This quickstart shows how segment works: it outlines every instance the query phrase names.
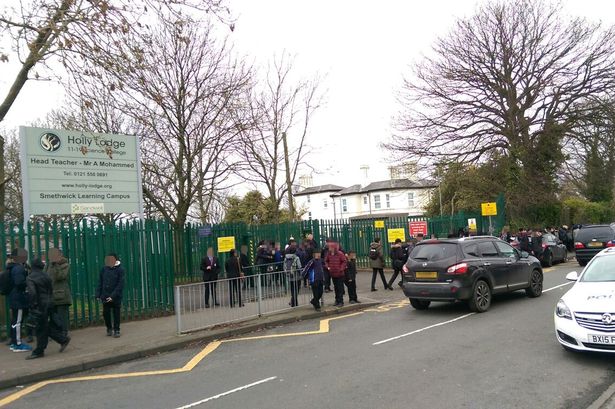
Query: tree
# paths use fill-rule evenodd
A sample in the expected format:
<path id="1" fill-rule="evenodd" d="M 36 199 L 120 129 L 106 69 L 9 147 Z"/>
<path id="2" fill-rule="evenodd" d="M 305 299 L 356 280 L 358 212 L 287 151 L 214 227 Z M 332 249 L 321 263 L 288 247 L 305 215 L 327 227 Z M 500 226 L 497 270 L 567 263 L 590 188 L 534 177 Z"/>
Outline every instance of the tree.
<path id="1" fill-rule="evenodd" d="M 307 141 L 310 123 L 313 114 L 321 106 L 321 96 L 319 92 L 317 77 L 310 81 L 293 81 L 293 62 L 284 55 L 279 58 L 275 58 L 268 68 L 265 80 L 249 91 L 245 99 L 250 102 L 239 114 L 238 123 L 242 124 L 240 131 L 239 155 L 243 159 L 240 176 L 251 182 L 265 186 L 274 212 L 279 214 L 283 197 L 287 196 L 291 220 L 296 217 L 292 188 L 300 168 L 306 166 L 305 159 L 308 152 Z"/>
<path id="2" fill-rule="evenodd" d="M 6 140 L 4 156 L 4 172 L 7 176 L 6 189 L 6 195 L 4 199 L 4 204 L 6 221 L 20 224 L 23 223 L 23 201 L 21 179 L 21 172 L 20 151 L 19 140 L 15 134 L 11 134 Z"/>
<path id="3" fill-rule="evenodd" d="M 0 63 L 15 59 L 20 62 L 20 68 L 11 85 L 2 98 L 0 93 L 0 123 L 3 121 L 27 81 L 32 78 L 38 79 L 51 75 L 59 76 L 67 71 L 71 73 L 80 72 L 87 62 L 100 62 L 102 57 L 120 60 L 126 55 L 121 46 L 127 39 L 147 35 L 150 26 L 140 23 L 152 14 L 148 11 L 164 12 L 179 17 L 185 10 L 198 15 L 210 13 L 220 16 L 225 12 L 229 14 L 228 8 L 224 7 L 221 0 L 177 0 L 173 1 L 157 0 L 92 0 L 88 1 L 68 0 L 35 0 L 28 2 L 21 0 L 14 0 L 15 6 L 11 7 L 7 5 L 0 10 L 0 31 L 9 41 L 11 53 L 0 48 Z M 0 199 L 4 197 L 8 179 L 0 173 Z M 5 140 L 0 134 L 0 155 L 4 156 Z M 0 219 L 4 219 L 4 209 L 0 209 Z M 234 23 L 229 22 L 230 29 L 234 29 Z M 0 172 L 5 168 L 0 165 Z M 34 69 L 40 67 L 40 72 Z"/>
<path id="4" fill-rule="evenodd" d="M 552 169 L 558 167 L 563 158 L 558 150 L 563 138 L 578 121 L 588 115 L 582 103 L 615 89 L 615 30 L 577 18 L 568 20 L 561 15 L 561 6 L 540 0 L 515 0 L 490 3 L 480 6 L 473 17 L 459 19 L 451 32 L 437 40 L 431 54 L 414 66 L 414 75 L 405 79 L 400 97 L 402 111 L 396 122 L 402 137 L 386 146 L 414 157 L 445 158 L 474 162 L 484 161 L 489 153 L 501 150 L 509 159 L 509 173 L 506 183 L 509 204 L 514 199 L 516 213 L 522 213 L 529 207 L 552 199 L 553 179 L 546 185 L 537 182 L 552 178 Z M 546 153 L 546 146 L 556 151 Z"/>
<path id="5" fill-rule="evenodd" d="M 270 198 L 266 198 L 261 192 L 255 190 L 249 192 L 242 198 L 235 196 L 229 197 L 226 204 L 224 222 L 229 223 L 264 224 L 282 223 L 292 221 L 289 211 L 285 209 L 280 210 Z"/>

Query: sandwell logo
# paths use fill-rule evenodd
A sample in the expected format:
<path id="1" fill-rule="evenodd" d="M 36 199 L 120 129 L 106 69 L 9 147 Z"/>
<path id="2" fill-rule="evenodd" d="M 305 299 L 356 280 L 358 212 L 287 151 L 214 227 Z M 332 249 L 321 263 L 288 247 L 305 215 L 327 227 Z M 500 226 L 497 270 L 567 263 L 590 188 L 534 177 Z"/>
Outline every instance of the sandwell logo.
<path id="1" fill-rule="evenodd" d="M 40 140 L 40 145 L 42 149 L 48 152 L 54 152 L 58 150 L 61 145 L 61 141 L 59 136 L 53 133 L 48 132 L 41 135 Z"/>

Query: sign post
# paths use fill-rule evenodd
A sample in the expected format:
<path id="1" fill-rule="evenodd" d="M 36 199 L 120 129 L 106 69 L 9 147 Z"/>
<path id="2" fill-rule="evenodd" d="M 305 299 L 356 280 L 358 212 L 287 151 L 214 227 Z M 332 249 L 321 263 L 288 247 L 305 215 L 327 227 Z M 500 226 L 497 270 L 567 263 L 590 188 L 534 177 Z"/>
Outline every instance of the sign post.
<path id="1" fill-rule="evenodd" d="M 424 237 L 426 237 L 428 233 L 428 228 L 427 221 L 413 221 L 409 222 L 409 228 L 410 236 L 415 237 L 419 234 L 423 234 Z"/>
<path id="2" fill-rule="evenodd" d="M 493 216 L 497 215 L 497 203 L 495 202 L 488 202 L 484 203 L 481 203 L 481 210 L 482 216 L 488 216 L 489 218 L 489 234 L 493 236 L 493 232 L 492 217 Z"/>
<path id="3" fill-rule="evenodd" d="M 405 229 L 403 228 L 396 228 L 392 229 L 388 229 L 387 232 L 388 241 L 389 243 L 393 243 L 397 240 L 395 239 L 399 239 L 403 242 L 405 242 Z"/>
<path id="4" fill-rule="evenodd" d="M 139 150 L 139 139 L 135 136 L 107 134 L 28 127 L 20 127 L 21 163 L 23 190 L 24 219 L 28 220 L 31 215 L 62 214 L 74 215 L 81 214 L 120 213 L 138 214 L 143 218 L 143 206 Z"/>

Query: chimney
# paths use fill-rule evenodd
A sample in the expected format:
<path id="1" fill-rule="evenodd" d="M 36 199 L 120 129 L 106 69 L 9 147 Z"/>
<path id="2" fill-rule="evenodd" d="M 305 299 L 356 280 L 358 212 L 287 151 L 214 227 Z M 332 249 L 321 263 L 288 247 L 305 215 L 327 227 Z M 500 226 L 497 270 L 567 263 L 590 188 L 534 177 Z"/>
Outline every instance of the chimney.
<path id="1" fill-rule="evenodd" d="M 361 183 L 364 186 L 368 184 L 369 182 L 369 169 L 370 169 L 369 165 L 361 165 L 360 168 L 360 172 L 362 180 Z"/>

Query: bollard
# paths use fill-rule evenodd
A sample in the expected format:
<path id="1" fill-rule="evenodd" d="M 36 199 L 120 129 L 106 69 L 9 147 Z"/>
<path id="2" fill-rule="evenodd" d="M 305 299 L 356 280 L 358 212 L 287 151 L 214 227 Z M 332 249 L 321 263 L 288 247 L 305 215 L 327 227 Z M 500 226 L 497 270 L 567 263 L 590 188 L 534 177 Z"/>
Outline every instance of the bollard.
<path id="1" fill-rule="evenodd" d="M 175 286 L 175 312 L 176 316 L 177 334 L 181 334 L 181 309 L 180 286 Z"/>
<path id="2" fill-rule="evenodd" d="M 257 275 L 256 286 L 257 284 L 257 306 L 258 316 L 261 317 L 262 315 L 262 304 L 261 306 L 262 300 L 262 294 L 261 279 L 261 275 L 260 271 Z"/>

